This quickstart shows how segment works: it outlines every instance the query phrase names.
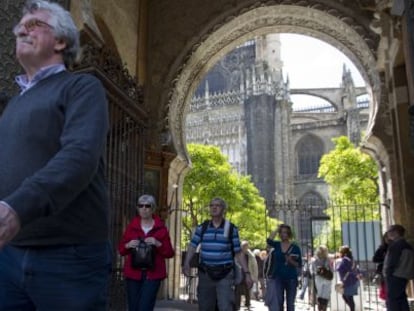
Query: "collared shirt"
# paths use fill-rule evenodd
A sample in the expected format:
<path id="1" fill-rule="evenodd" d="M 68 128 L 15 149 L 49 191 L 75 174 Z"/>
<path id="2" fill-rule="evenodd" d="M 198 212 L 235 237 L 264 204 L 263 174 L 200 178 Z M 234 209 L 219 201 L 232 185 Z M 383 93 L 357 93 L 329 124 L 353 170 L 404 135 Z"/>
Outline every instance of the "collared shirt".
<path id="1" fill-rule="evenodd" d="M 28 81 L 28 76 L 25 74 L 16 76 L 15 80 L 16 82 L 19 86 L 21 90 L 20 94 L 22 94 L 38 83 L 40 81 L 52 75 L 60 72 L 66 70 L 66 68 L 64 64 L 56 64 L 52 65 L 43 67 L 33 76 L 32 80 Z"/>
<path id="2" fill-rule="evenodd" d="M 196 229 L 191 241 L 192 247 L 196 248 L 201 242 L 200 257 L 200 262 L 212 266 L 230 264 L 234 262 L 233 254 L 236 254 L 241 251 L 238 229 L 233 224 L 232 236 L 228 237 L 229 233 L 225 233 L 225 222 L 224 219 L 220 226 L 216 228 L 210 221 L 204 233 L 202 235 L 203 225 L 199 225 Z"/>

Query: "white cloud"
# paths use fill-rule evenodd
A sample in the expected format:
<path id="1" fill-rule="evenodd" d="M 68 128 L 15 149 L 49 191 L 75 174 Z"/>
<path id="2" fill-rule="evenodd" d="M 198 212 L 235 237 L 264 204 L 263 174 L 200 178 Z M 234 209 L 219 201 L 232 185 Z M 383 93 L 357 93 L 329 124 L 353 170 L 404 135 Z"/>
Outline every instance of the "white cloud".
<path id="1" fill-rule="evenodd" d="M 281 34 L 281 54 L 285 76 L 289 76 L 291 88 L 312 88 L 335 87 L 339 87 L 341 82 L 342 76 L 343 64 L 345 63 L 347 67 L 351 71 L 354 82 L 356 86 L 364 86 L 365 82 L 353 63 L 341 52 L 332 46 L 320 40 L 311 37 L 295 34 Z"/>

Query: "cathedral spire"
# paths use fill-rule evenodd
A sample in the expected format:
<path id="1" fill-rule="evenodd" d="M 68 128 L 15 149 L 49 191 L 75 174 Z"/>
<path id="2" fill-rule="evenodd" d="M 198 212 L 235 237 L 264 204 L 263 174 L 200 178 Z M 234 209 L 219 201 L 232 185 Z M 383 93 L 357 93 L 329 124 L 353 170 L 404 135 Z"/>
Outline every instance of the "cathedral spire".
<path id="1" fill-rule="evenodd" d="M 211 109 L 211 107 L 209 97 L 210 93 L 209 95 L 209 86 L 208 79 L 206 79 L 205 84 L 205 102 L 207 109 Z"/>

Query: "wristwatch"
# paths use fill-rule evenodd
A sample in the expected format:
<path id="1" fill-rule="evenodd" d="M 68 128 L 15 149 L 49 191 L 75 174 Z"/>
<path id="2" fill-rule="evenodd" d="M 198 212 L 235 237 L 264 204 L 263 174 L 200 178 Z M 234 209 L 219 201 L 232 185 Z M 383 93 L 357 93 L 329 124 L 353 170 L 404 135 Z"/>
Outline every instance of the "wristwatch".
<path id="1" fill-rule="evenodd" d="M 243 273 L 247 274 L 250 274 L 250 271 L 246 271 Z"/>

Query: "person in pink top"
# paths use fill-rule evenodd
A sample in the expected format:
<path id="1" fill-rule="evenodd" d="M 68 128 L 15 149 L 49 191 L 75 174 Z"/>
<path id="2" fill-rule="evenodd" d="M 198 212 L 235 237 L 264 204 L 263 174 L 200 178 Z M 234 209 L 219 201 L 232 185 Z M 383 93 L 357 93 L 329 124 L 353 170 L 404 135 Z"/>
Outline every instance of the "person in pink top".
<path id="1" fill-rule="evenodd" d="M 126 257 L 124 268 L 124 274 L 126 282 L 126 286 L 128 305 L 128 311 L 149 311 L 154 309 L 157 293 L 162 280 L 167 277 L 166 264 L 165 259 L 170 258 L 174 256 L 174 250 L 172 246 L 168 230 L 163 221 L 154 213 L 156 206 L 154 197 L 150 195 L 142 195 L 138 200 L 137 209 L 138 215 L 134 217 L 126 229 L 121 240 L 118 248 L 121 255 Z M 131 257 L 131 251 L 138 246 L 141 239 L 146 243 L 155 247 L 155 256 L 154 263 L 152 268 L 137 268 L 132 266 Z"/>

